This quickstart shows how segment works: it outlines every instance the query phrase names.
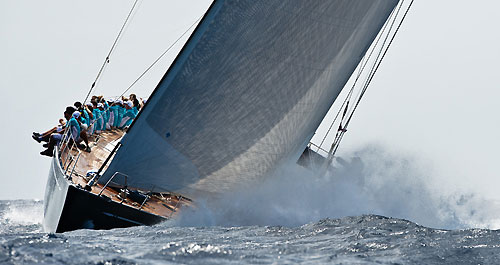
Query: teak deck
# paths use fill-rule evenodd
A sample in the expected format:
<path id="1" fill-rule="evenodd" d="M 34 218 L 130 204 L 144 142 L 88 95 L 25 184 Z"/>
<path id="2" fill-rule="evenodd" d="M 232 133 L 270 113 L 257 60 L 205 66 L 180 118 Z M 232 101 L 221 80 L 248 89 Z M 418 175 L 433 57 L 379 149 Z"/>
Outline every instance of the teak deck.
<path id="1" fill-rule="evenodd" d="M 89 138 L 89 143 L 92 149 L 90 153 L 81 151 L 74 147 L 70 150 L 62 146 L 61 158 L 62 168 L 66 171 L 66 175 L 76 186 L 85 187 L 91 178 L 87 176 L 87 171 L 97 171 L 103 164 L 123 135 L 123 131 L 114 128 L 114 130 L 102 132 L 99 136 Z M 103 190 L 104 184 L 97 183 L 93 185 L 90 192 L 98 195 L 99 193 L 115 202 L 153 214 L 161 216 L 168 219 L 176 215 L 178 209 L 184 205 L 190 205 L 191 200 L 180 195 L 172 193 L 143 191 L 141 192 L 148 195 L 145 201 L 133 201 L 117 188 L 108 186 Z M 123 177 L 117 177 L 117 180 L 113 182 L 123 185 Z M 110 160 L 102 171 L 103 173 L 110 162 Z M 128 188 L 133 190 L 133 187 Z"/>

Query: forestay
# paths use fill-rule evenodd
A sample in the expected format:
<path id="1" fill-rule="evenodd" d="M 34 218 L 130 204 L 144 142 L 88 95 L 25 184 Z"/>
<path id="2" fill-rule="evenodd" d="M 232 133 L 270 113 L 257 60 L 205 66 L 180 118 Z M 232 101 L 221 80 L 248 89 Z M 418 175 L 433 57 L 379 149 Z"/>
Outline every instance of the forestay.
<path id="1" fill-rule="evenodd" d="M 116 171 L 129 175 L 129 186 L 147 189 L 166 189 L 190 196 L 225 191 L 239 184 L 262 179 L 286 161 L 298 158 L 343 87 L 398 2 L 397 0 L 308 0 L 263 0 L 229 1 L 217 0 L 212 5 L 185 46 L 159 84 L 143 110 L 122 141 L 122 145 L 101 180 L 105 181 Z"/>

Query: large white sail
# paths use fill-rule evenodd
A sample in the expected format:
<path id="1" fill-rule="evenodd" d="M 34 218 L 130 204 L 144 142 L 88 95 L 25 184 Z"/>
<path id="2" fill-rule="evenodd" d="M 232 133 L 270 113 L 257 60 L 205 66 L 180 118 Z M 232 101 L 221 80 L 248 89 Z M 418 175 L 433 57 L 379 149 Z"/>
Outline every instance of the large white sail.
<path id="1" fill-rule="evenodd" d="M 397 4 L 398 0 L 260 0 L 232 1 L 216 0 L 153 93 L 148 103 L 122 141 L 122 146 L 117 152 L 108 169 L 100 181 L 106 181 L 116 171 L 127 174 L 129 186 L 138 188 L 176 191 L 188 196 L 195 196 L 199 193 L 215 193 L 229 189 L 241 183 L 262 178 L 288 159 L 298 159 L 316 129 L 392 11 Z"/>

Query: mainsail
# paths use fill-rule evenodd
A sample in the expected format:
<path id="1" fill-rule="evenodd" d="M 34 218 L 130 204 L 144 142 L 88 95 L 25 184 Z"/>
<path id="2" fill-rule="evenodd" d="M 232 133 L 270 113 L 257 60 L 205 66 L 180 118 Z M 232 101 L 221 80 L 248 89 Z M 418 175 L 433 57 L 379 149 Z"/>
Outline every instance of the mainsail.
<path id="1" fill-rule="evenodd" d="M 290 159 L 298 159 L 325 115 L 398 2 L 397 0 L 309 0 L 260 0 L 232 1 L 216 0 L 209 9 L 195 31 L 158 85 L 138 118 L 122 140 L 122 144 L 101 180 L 106 182 L 115 171 L 128 175 L 128 185 L 137 188 L 175 191 L 187 196 L 221 192 L 240 184 L 261 179 Z"/>

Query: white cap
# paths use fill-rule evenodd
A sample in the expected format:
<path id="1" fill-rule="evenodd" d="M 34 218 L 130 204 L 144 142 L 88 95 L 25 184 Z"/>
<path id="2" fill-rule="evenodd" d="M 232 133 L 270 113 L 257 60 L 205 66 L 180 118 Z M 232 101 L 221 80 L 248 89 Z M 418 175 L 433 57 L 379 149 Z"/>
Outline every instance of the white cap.
<path id="1" fill-rule="evenodd" d="M 133 103 L 131 101 L 127 101 L 126 103 L 131 109 L 133 107 Z"/>
<path id="2" fill-rule="evenodd" d="M 91 102 L 87 102 L 85 105 L 92 107 L 93 106 Z"/>
<path id="3" fill-rule="evenodd" d="M 105 106 L 101 103 L 98 103 L 97 106 L 98 108 L 102 108 Z"/>
<path id="4" fill-rule="evenodd" d="M 114 102 L 116 103 L 123 104 L 123 101 L 120 99 L 118 99 Z"/>
<path id="5" fill-rule="evenodd" d="M 81 114 L 80 113 L 79 111 L 74 111 L 76 112 L 73 112 L 72 116 L 75 118 L 79 118 Z"/>

